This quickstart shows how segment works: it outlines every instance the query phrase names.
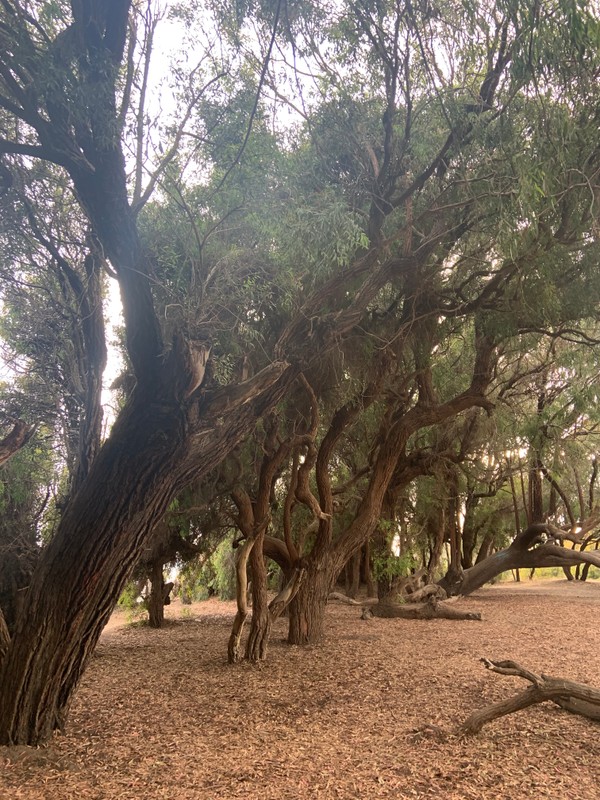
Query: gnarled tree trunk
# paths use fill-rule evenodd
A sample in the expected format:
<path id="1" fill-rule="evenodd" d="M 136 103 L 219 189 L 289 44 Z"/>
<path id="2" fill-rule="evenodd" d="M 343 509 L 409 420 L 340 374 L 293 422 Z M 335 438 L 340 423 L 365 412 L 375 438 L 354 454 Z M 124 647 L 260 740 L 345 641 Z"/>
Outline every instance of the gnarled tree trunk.
<path id="1" fill-rule="evenodd" d="M 289 606 L 289 619 L 288 640 L 290 644 L 301 645 L 317 643 L 323 637 L 323 627 L 328 594 L 332 590 L 333 581 L 329 572 L 322 568 L 318 568 L 314 563 L 308 567 L 305 580 Z"/>
<path id="2" fill-rule="evenodd" d="M 268 607 L 268 597 L 267 593 L 268 585 L 267 570 L 263 550 L 264 528 L 256 536 L 256 543 L 250 554 L 250 560 L 252 580 L 252 597 L 253 603 L 252 618 L 248 640 L 246 644 L 246 659 L 254 663 L 265 660 L 272 622 Z"/>
<path id="3" fill-rule="evenodd" d="M 463 572 L 448 573 L 439 583 L 449 595 L 467 595 L 475 591 L 498 575 L 506 571 L 522 568 L 529 569 L 541 567 L 567 567 L 582 563 L 589 563 L 600 567 L 600 554 L 589 552 L 583 552 L 553 544 L 537 544 L 541 535 L 549 531 L 549 526 L 541 522 L 530 526 L 522 533 L 515 538 L 509 547 L 491 555 Z"/>

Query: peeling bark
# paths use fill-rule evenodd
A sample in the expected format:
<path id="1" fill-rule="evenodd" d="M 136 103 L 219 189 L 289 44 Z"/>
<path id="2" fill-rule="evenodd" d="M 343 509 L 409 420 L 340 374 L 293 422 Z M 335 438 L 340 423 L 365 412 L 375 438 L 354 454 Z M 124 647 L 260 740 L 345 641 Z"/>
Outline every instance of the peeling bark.
<path id="1" fill-rule="evenodd" d="M 239 549 L 236 556 L 236 592 L 237 610 L 232 629 L 228 645 L 228 663 L 235 663 L 240 660 L 240 646 L 244 625 L 248 615 L 247 590 L 247 567 L 249 555 L 255 544 L 255 539 L 247 539 Z"/>

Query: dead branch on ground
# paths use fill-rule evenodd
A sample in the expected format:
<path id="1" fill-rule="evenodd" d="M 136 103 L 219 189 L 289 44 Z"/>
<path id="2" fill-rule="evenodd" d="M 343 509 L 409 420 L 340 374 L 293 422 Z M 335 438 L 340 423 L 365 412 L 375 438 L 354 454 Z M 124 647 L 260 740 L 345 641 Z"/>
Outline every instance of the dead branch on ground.
<path id="1" fill-rule="evenodd" d="M 499 674 L 520 677 L 530 682 L 531 686 L 514 696 L 476 711 L 460 726 L 460 733 L 473 734 L 479 732 L 484 725 L 493 720 L 526 708 L 532 705 L 550 700 L 565 710 L 600 722 L 600 689 L 561 678 L 554 678 L 543 674 L 537 675 L 524 668 L 516 662 L 508 660 L 495 662 L 483 657 L 481 660 L 488 669 Z"/>
<path id="2" fill-rule="evenodd" d="M 427 619 L 477 620 L 481 620 L 481 614 L 477 612 L 464 612 L 437 600 L 435 597 L 430 597 L 427 602 L 402 604 L 398 603 L 379 603 L 373 606 L 363 608 L 362 619 L 368 619 L 373 616 L 383 618 Z"/>

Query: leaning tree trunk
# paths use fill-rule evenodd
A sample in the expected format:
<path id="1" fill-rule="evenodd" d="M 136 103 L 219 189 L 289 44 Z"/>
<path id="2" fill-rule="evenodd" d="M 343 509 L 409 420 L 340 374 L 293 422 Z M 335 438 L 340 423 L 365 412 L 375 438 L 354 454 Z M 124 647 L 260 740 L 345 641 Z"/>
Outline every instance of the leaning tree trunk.
<path id="1" fill-rule="evenodd" d="M 449 572 L 439 583 L 449 595 L 467 595 L 473 592 L 503 572 L 521 568 L 527 569 L 547 567 L 567 567 L 582 563 L 589 563 L 600 567 L 600 555 L 587 552 L 581 552 L 557 545 L 545 544 L 536 546 L 539 535 L 548 532 L 547 526 L 541 522 L 530 526 L 514 540 L 508 548 L 495 553 L 479 562 L 472 567 L 459 573 Z"/>
<path id="2" fill-rule="evenodd" d="M 143 542 L 166 509 L 176 490 L 177 467 L 183 457 L 186 439 L 182 413 L 161 403 L 141 399 L 130 403 L 115 425 L 113 433 L 99 454 L 84 485 L 69 505 L 55 535 L 37 566 L 10 645 L 0 667 L 0 744 L 39 744 L 48 739 L 54 729 L 63 727 L 73 693 L 87 661 L 137 560 Z"/>
<path id="3" fill-rule="evenodd" d="M 137 388 L 118 418 L 79 492 L 70 502 L 55 535 L 39 561 L 7 653 L 0 665 L 0 744 L 40 744 L 47 740 L 55 728 L 63 728 L 72 696 L 89 657 L 154 527 L 161 519 L 176 493 L 194 478 L 201 479 L 217 465 L 254 426 L 258 417 L 280 399 L 292 378 L 277 365 L 247 381 L 228 407 L 210 396 L 186 405 L 168 369 Z M 224 423 L 214 425 L 212 401 Z M 245 405 L 233 404 L 241 396 Z"/>

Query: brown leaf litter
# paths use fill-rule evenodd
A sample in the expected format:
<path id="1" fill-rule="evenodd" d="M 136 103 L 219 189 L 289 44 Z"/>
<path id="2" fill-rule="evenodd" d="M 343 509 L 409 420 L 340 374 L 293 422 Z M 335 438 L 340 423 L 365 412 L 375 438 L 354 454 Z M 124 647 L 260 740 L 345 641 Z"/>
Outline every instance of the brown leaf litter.
<path id="1" fill-rule="evenodd" d="M 600 725 L 569 714 L 550 702 L 493 722 L 475 737 L 461 738 L 454 731 L 473 709 L 501 699 L 522 688 L 520 680 L 490 674 L 479 663 L 480 657 L 517 660 L 529 669 L 600 686 L 600 583 L 575 584 L 557 581 L 496 585 L 460 602 L 466 610 L 482 610 L 484 622 L 421 621 L 382 619 L 360 620 L 360 608 L 329 604 L 324 642 L 303 649 L 285 644 L 286 619 L 276 622 L 266 664 L 228 666 L 225 656 L 235 605 L 211 600 L 191 607 L 169 606 L 169 624 L 161 631 L 127 624 L 124 613 L 115 614 L 106 629 L 74 701 L 66 736 L 57 734 L 47 748 L 0 748 L 0 798 L 35 800 L 207 800 L 243 798 L 247 800 L 329 800 L 439 798 L 446 800 L 592 799 L 600 797 Z"/>

